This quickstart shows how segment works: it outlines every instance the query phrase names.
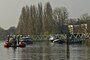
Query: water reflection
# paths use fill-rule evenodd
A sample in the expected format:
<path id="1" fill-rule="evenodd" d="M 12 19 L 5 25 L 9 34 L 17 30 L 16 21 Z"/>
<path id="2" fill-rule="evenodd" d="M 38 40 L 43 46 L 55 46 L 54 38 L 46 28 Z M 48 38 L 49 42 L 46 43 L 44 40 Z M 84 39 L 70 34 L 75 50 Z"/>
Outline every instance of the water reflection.
<path id="1" fill-rule="evenodd" d="M 60 48 L 65 46 L 63 45 L 56 45 L 58 44 L 52 45 L 41 43 L 42 44 L 35 43 L 37 45 L 32 45 L 34 46 L 27 47 L 21 51 L 22 53 L 21 59 L 22 58 L 22 59 L 20 60 L 25 60 L 25 59 L 28 60 L 28 59 L 33 60 L 57 60 L 55 59 L 60 60 L 66 60 L 65 57 L 65 48 Z M 23 59 L 22 56 L 23 57 L 25 58 Z M 29 52 L 29 53 L 28 54 L 28 52 Z"/>
<path id="2" fill-rule="evenodd" d="M 66 50 L 66 46 L 64 43 L 63 45 L 59 44 L 53 44 L 47 43 L 41 42 L 43 43 L 39 42 L 35 42 L 34 44 L 30 45 L 29 45 L 25 48 L 19 48 L 13 49 L 15 48 L 9 48 L 7 49 L 3 47 L 3 42 L 0 42 L 0 60 L 67 60 L 66 55 L 67 55 L 66 53 L 67 51 Z M 82 45 L 70 45 L 70 52 L 69 50 L 70 54 L 70 59 L 68 59 L 69 60 L 90 60 L 90 47 Z"/>
<path id="3" fill-rule="evenodd" d="M 70 48 L 70 60 L 90 60 L 89 55 L 90 57 L 90 47 L 85 46 L 81 45 L 71 45 Z"/>

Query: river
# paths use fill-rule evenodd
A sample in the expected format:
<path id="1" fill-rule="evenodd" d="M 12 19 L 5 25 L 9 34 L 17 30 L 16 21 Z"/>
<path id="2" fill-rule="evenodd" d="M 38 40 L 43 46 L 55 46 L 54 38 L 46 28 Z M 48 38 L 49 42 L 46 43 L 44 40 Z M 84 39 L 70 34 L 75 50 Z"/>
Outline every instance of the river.
<path id="1" fill-rule="evenodd" d="M 24 48 L 17 48 L 15 49 L 11 47 L 9 48 L 4 48 L 3 46 L 4 42 L 0 42 L 0 60 L 67 60 L 66 46 L 65 44 L 55 44 L 49 43 L 39 42 L 35 42 L 31 45 L 28 45 Z M 86 47 L 88 46 L 77 44 L 79 45 L 70 45 L 69 48 L 70 52 L 69 50 L 70 54 L 69 56 L 70 58 L 68 60 L 90 60 L 90 47 Z"/>

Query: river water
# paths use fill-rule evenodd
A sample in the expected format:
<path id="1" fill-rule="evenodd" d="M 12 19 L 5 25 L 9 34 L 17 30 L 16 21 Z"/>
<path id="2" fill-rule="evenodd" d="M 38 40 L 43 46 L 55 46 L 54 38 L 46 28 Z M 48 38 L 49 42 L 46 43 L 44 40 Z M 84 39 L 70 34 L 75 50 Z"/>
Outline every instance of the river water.
<path id="1" fill-rule="evenodd" d="M 17 48 L 15 49 L 11 47 L 9 48 L 4 48 L 3 46 L 4 42 L 0 42 L 0 60 L 90 60 L 90 47 L 88 47 L 84 45 L 78 45 L 80 44 L 76 45 L 70 45 L 69 48 L 69 53 L 70 51 L 69 57 L 71 58 L 67 59 L 67 55 L 66 51 L 67 53 L 66 49 L 66 45 L 64 44 L 60 45 L 62 44 L 54 44 L 50 43 L 38 42 L 33 43 L 35 44 L 29 45 L 28 45 L 24 48 Z"/>

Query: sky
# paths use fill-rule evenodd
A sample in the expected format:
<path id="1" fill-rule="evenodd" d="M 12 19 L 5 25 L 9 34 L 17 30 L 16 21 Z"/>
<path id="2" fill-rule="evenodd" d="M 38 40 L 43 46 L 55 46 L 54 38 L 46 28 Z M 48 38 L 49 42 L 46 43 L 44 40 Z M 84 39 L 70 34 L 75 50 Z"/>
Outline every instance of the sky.
<path id="1" fill-rule="evenodd" d="M 53 9 L 56 7 L 66 7 L 69 13 L 69 18 L 77 18 L 81 16 L 83 14 L 88 13 L 90 16 L 90 6 L 89 8 L 90 4 L 90 0 L 0 0 L 0 27 L 5 28 L 3 29 L 8 29 L 12 26 L 18 27 L 17 26 L 19 21 L 19 17 L 21 12 L 22 7 L 28 5 L 28 6 L 33 5 L 33 4 L 37 6 L 39 2 L 42 2 L 43 7 L 46 3 L 46 2 L 50 2 L 51 5 Z"/>

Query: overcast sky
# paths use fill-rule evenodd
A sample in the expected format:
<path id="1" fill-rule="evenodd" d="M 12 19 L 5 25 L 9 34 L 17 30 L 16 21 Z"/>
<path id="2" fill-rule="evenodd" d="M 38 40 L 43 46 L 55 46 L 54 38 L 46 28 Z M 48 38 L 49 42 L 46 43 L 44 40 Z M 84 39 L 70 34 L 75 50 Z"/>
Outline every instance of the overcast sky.
<path id="1" fill-rule="evenodd" d="M 67 8 L 69 13 L 69 17 L 74 18 L 80 17 L 82 14 L 86 13 L 90 14 L 90 0 L 0 0 L 0 27 L 5 28 L 3 29 L 7 29 L 12 26 L 17 26 L 19 19 L 20 13 L 22 12 L 20 12 L 23 6 L 29 5 L 27 6 L 29 6 L 33 4 L 36 5 L 40 2 L 42 2 L 43 5 L 45 5 L 45 3 L 49 1 L 51 4 L 52 8 L 59 7 L 66 7 Z"/>

